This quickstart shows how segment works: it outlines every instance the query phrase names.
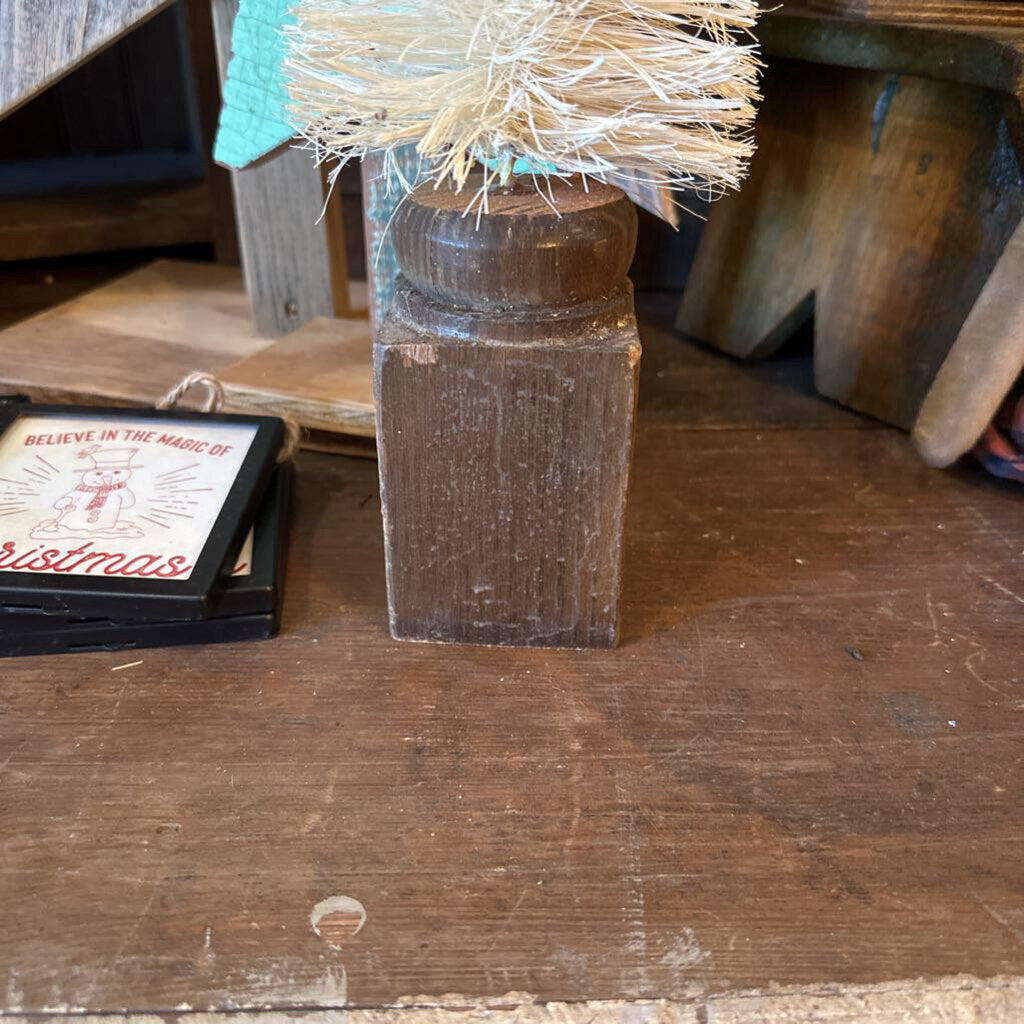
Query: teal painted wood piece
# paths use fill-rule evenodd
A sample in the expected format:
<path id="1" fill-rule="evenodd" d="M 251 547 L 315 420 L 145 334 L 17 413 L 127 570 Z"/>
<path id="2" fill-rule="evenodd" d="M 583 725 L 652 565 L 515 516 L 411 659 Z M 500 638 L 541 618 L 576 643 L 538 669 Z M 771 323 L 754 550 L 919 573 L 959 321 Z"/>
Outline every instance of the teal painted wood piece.
<path id="1" fill-rule="evenodd" d="M 289 10 L 290 0 L 241 0 L 232 35 L 232 58 L 229 64 L 219 125 L 214 151 L 215 162 L 233 169 L 242 169 L 290 140 L 296 134 L 287 121 L 288 96 L 282 72 L 284 45 L 280 29 L 294 19 Z"/>

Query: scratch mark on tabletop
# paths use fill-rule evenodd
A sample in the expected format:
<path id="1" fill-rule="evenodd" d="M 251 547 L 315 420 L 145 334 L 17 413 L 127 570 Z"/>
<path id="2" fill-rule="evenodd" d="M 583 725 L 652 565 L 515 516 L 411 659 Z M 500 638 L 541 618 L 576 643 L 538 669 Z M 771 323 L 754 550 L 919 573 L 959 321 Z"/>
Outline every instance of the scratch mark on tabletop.
<path id="1" fill-rule="evenodd" d="M 982 575 L 981 578 L 992 586 L 1005 596 L 1009 597 L 1019 603 L 1024 604 L 1024 598 L 1004 585 L 993 579 L 987 576 Z"/>
<path id="2" fill-rule="evenodd" d="M 1016 927 L 1012 924 L 1002 915 L 976 896 L 973 896 L 975 901 L 991 918 L 1011 935 L 1015 938 L 1018 943 L 1024 945 L 1024 931 Z"/>
<path id="3" fill-rule="evenodd" d="M 626 951 L 636 957 L 635 982 L 643 989 L 650 988 L 650 978 L 647 965 L 648 949 L 646 922 L 646 902 L 642 877 L 643 866 L 640 841 L 637 832 L 637 813 L 636 804 L 620 780 L 618 770 L 613 777 L 617 804 L 626 821 L 626 861 L 627 871 L 624 880 L 626 887 L 625 925 L 627 934 Z M 618 738 L 624 754 L 628 753 L 621 699 L 617 688 L 614 692 L 614 709 Z"/>
<path id="4" fill-rule="evenodd" d="M 582 779 L 582 765 L 579 761 L 574 764 L 571 777 L 573 801 L 573 813 L 567 834 L 562 847 L 563 858 L 566 858 L 575 842 L 578 833 L 582 812 L 578 789 Z"/>
<path id="5" fill-rule="evenodd" d="M 126 679 L 119 691 L 108 720 L 102 732 L 96 752 L 95 759 L 89 778 L 85 786 L 75 818 L 76 823 L 81 820 L 86 810 L 101 768 L 101 757 L 110 735 L 116 724 L 121 706 L 130 681 Z"/>
<path id="6" fill-rule="evenodd" d="M 134 662 L 124 664 L 115 667 L 111 669 L 111 672 L 117 672 L 138 666 L 143 664 L 142 659 Z"/>
<path id="7" fill-rule="evenodd" d="M 704 650 L 702 640 L 702 636 L 699 621 L 694 620 L 698 645 L 699 665 L 699 672 L 702 679 L 705 677 L 705 665 Z"/>
<path id="8" fill-rule="evenodd" d="M 323 815 L 315 810 L 307 815 L 300 830 L 302 835 L 307 835 L 323 824 Z"/>
<path id="9" fill-rule="evenodd" d="M 290 962 L 263 961 L 256 961 L 257 969 L 246 970 L 246 979 L 251 987 L 244 997 L 232 1000 L 231 1011 L 266 1010 L 268 1006 L 282 1003 L 295 1010 L 312 1010 L 324 1012 L 333 1020 L 329 1011 L 344 1008 L 347 1002 L 347 973 L 343 966 L 328 967 L 321 978 L 309 981 L 296 976 Z M 271 1012 L 269 1016 L 275 1021 L 296 1019 L 291 1013 Z M 205 1018 L 206 1014 L 198 1014 L 196 1018 Z"/>
<path id="10" fill-rule="evenodd" d="M 323 795 L 323 803 L 328 806 L 334 802 L 335 792 L 339 772 L 337 767 L 333 767 L 329 773 L 328 778 L 328 784 Z"/>
<path id="11" fill-rule="evenodd" d="M 997 538 L 1011 550 L 1015 555 L 1019 556 L 1024 555 L 1023 551 L 993 525 L 984 514 L 972 506 L 967 505 L 966 508 L 973 516 L 989 533 Z"/>
<path id="12" fill-rule="evenodd" d="M 686 927 L 681 932 L 674 943 L 660 958 L 660 964 L 673 970 L 681 970 L 694 967 L 709 959 L 711 954 L 701 946 L 692 928 Z"/>
<path id="13" fill-rule="evenodd" d="M 155 886 L 151 893 L 115 951 L 110 961 L 110 969 L 114 968 L 122 959 L 129 946 L 136 936 L 149 914 L 157 895 L 158 890 Z M 97 971 L 82 1002 L 89 1002 L 97 986 L 101 973 Z"/>
<path id="14" fill-rule="evenodd" d="M 925 597 L 926 605 L 934 637 L 933 641 L 929 645 L 929 647 L 943 646 L 939 628 L 932 601 L 930 592 L 926 592 Z"/>
<path id="15" fill-rule="evenodd" d="M 523 887 L 523 889 L 504 922 L 501 928 L 495 930 L 494 937 L 485 952 L 491 952 L 494 948 L 498 941 L 507 930 L 515 917 L 527 894 L 530 890 L 529 886 Z"/>
<path id="16" fill-rule="evenodd" d="M 1004 691 L 985 680 L 973 666 L 974 660 L 980 657 L 984 658 L 985 650 L 977 650 L 965 658 L 964 662 L 964 666 L 974 679 L 990 691 L 1004 698 L 1012 699 L 1012 695 Z"/>
<path id="17" fill-rule="evenodd" d="M 700 735 L 682 742 L 670 751 L 661 755 L 645 765 L 642 770 L 646 772 L 659 767 L 665 763 L 693 753 L 703 746 L 709 746 L 710 742 L 706 736 Z M 705 695 L 705 709 L 709 710 Z"/>
<path id="18" fill-rule="evenodd" d="M 7 766 L 14 758 L 28 743 L 28 739 L 25 739 L 18 744 L 5 758 L 0 764 L 0 769 L 6 768 Z"/>

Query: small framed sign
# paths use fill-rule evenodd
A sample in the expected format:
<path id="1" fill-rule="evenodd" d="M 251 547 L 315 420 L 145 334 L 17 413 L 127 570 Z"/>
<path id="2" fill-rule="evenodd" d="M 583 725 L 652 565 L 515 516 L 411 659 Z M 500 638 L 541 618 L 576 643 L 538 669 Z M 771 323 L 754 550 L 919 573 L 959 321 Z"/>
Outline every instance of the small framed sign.
<path id="1" fill-rule="evenodd" d="M 222 568 L 236 557 L 254 520 L 272 474 L 283 437 L 282 422 L 276 418 L 0 403 L 0 608 L 12 613 L 39 610 L 55 614 L 139 620 L 198 619 L 214 613 L 223 583 Z"/>
<path id="2" fill-rule="evenodd" d="M 236 560 L 229 564 L 214 616 L 206 619 L 156 621 L 67 616 L 39 611 L 0 614 L 0 658 L 35 655 L 138 650 L 151 647 L 223 643 L 267 639 L 277 634 L 287 554 L 293 472 L 290 463 L 277 468 L 258 516 Z"/>
<path id="3" fill-rule="evenodd" d="M 120 628 L 126 632 L 126 642 L 132 641 L 144 625 L 167 627 L 177 624 L 223 623 L 243 617 L 275 615 L 280 610 L 287 559 L 291 500 L 294 475 L 293 466 L 288 462 L 276 469 L 256 519 L 235 559 L 226 564 L 220 589 L 216 594 L 211 616 L 207 619 L 161 620 L 90 615 L 74 615 L 64 612 L 25 607 L 7 608 L 0 606 L 0 657 L 32 647 L 23 634 L 59 633 L 90 629 L 96 631 L 106 630 L 102 636 L 118 635 L 109 631 Z M 11 638 L 17 634 L 22 641 L 12 645 Z M 189 637 L 188 630 L 179 635 Z"/>

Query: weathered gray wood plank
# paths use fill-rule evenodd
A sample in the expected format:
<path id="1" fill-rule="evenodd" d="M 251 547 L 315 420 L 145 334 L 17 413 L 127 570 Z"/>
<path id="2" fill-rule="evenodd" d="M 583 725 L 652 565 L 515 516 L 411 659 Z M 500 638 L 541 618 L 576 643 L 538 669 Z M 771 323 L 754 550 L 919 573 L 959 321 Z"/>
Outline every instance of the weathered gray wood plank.
<path id="1" fill-rule="evenodd" d="M 117 39 L 138 24 L 169 4 L 172 0 L 4 0 L 0 5 L 0 119 Z"/>
<path id="2" fill-rule="evenodd" d="M 324 200 L 320 172 L 306 153 L 287 147 L 249 168 L 232 174 L 235 208 L 243 269 L 255 334 L 269 337 L 289 333 L 317 316 L 331 316 L 347 307 L 347 298 L 341 287 L 334 289 L 332 267 L 332 222 L 330 216 L 320 221 Z M 231 51 L 231 28 L 238 9 L 238 0 L 213 0 L 212 11 L 221 76 L 225 75 Z"/>

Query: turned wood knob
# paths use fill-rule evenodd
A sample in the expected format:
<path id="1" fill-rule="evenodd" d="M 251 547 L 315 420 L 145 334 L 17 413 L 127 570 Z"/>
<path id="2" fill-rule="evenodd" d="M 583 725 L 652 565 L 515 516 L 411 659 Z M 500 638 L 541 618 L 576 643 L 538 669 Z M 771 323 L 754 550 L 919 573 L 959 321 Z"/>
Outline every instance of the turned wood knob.
<path id="1" fill-rule="evenodd" d="M 589 180 L 585 189 L 581 179 L 551 179 L 551 193 L 543 183 L 547 202 L 530 182 L 496 189 L 489 194 L 487 214 L 465 213 L 482 180 L 471 178 L 461 193 L 428 184 L 420 187 L 400 206 L 392 228 L 397 261 L 404 277 L 420 292 L 439 303 L 480 311 L 520 311 L 581 305 L 609 295 L 623 284 L 636 249 L 637 215 L 632 203 L 618 188 Z"/>

